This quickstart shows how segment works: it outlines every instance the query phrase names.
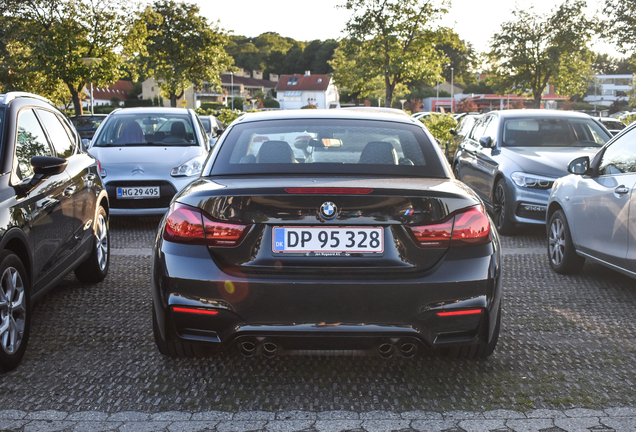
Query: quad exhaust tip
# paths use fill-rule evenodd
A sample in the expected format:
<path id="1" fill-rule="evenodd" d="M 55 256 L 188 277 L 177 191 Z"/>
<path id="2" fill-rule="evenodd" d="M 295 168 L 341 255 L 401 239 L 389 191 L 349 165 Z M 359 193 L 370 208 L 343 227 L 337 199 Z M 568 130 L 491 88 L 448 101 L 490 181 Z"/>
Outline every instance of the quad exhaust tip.
<path id="1" fill-rule="evenodd" d="M 276 356 L 278 347 L 275 343 L 268 341 L 267 341 L 262 344 L 262 353 L 265 358 L 272 358 Z"/>
<path id="2" fill-rule="evenodd" d="M 384 359 L 388 359 L 392 357 L 395 351 L 394 345 L 390 343 L 382 343 L 378 348 L 379 355 Z"/>
<path id="3" fill-rule="evenodd" d="M 403 358 L 412 358 L 417 352 L 417 347 L 414 343 L 406 342 L 408 343 L 403 343 L 400 347 L 400 352 Z"/>
<path id="4" fill-rule="evenodd" d="M 241 353 L 244 357 L 248 358 L 253 356 L 256 350 L 256 345 L 254 342 L 248 341 L 244 341 L 239 345 L 239 349 Z"/>

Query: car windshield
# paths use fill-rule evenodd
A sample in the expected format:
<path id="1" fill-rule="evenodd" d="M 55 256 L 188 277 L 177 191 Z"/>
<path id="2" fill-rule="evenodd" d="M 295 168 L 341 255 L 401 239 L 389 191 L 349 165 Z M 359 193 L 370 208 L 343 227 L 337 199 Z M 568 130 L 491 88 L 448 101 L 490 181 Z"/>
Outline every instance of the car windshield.
<path id="1" fill-rule="evenodd" d="M 79 117 L 73 117 L 70 119 L 73 124 L 78 131 L 95 131 L 104 120 L 107 116 L 83 116 Z"/>
<path id="2" fill-rule="evenodd" d="M 609 129 L 620 130 L 624 129 L 626 126 L 625 124 L 619 121 L 611 120 L 602 120 L 602 124 L 607 128 Z"/>
<path id="3" fill-rule="evenodd" d="M 173 146 L 193 146 L 198 145 L 190 117 L 186 114 L 146 113 L 125 113 L 109 116 L 100 133 L 94 142 L 94 146 L 146 146 L 150 145 Z"/>
<path id="4" fill-rule="evenodd" d="M 591 119 L 571 118 L 532 118 L 513 118 L 504 121 L 503 130 L 503 147 L 600 147 L 610 140 L 611 136 L 601 127 Z"/>
<path id="5" fill-rule="evenodd" d="M 264 121 L 239 124 L 233 127 L 224 141 L 212 169 L 212 175 L 223 175 L 265 173 L 286 174 L 363 174 L 367 175 L 384 174 L 418 177 L 445 178 L 446 173 L 432 142 L 421 127 L 409 124 L 379 121 L 330 119 L 326 120 L 309 119 L 295 120 Z"/>
<path id="6" fill-rule="evenodd" d="M 201 122 L 206 132 L 209 134 L 212 132 L 211 127 L 212 127 L 211 124 L 210 118 L 206 117 L 200 117 Z"/>

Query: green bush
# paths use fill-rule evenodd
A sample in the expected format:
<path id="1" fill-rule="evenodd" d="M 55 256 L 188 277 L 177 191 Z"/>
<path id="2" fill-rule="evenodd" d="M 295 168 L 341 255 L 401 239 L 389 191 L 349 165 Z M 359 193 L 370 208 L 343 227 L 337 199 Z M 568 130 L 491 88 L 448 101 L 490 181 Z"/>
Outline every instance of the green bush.
<path id="1" fill-rule="evenodd" d="M 233 121 L 240 116 L 244 114 L 242 111 L 235 109 L 236 110 L 227 109 L 223 109 L 218 111 L 214 114 L 223 124 L 225 128 Z"/>
<path id="2" fill-rule="evenodd" d="M 620 117 L 620 120 L 624 122 L 624 123 L 628 125 L 636 121 L 636 113 L 631 113 L 633 114 L 627 114 L 625 115 Z"/>
<path id="3" fill-rule="evenodd" d="M 146 107 L 153 106 L 153 100 L 151 99 L 129 99 L 124 102 L 124 106 L 127 107 Z"/>
<path id="4" fill-rule="evenodd" d="M 438 139 L 444 148 L 451 142 L 451 136 L 450 130 L 457 127 L 457 121 L 449 114 L 445 114 L 435 113 L 420 119 L 423 124 L 424 124 L 434 137 Z M 453 148 L 448 150 L 454 150 Z"/>
<path id="5" fill-rule="evenodd" d="M 222 103 L 210 102 L 203 102 L 205 103 L 201 103 L 200 109 L 205 109 L 220 110 L 228 108 L 223 104 Z"/>
<path id="6" fill-rule="evenodd" d="M 280 108 L 280 105 L 278 101 L 274 99 L 269 98 L 265 98 L 262 102 L 265 108 Z"/>

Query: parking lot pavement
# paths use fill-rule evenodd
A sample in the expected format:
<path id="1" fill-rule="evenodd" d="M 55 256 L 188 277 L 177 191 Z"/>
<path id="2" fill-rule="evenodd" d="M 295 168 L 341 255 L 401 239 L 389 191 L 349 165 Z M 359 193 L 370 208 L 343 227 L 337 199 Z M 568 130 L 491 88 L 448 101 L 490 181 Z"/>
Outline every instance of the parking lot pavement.
<path id="1" fill-rule="evenodd" d="M 335 356 L 296 356 L 246 359 L 233 350 L 208 359 L 169 359 L 157 353 L 152 336 L 150 304 L 150 252 L 159 219 L 112 219 L 111 224 L 112 263 L 108 279 L 94 286 L 80 284 L 72 274 L 34 306 L 31 339 L 23 363 L 15 370 L 0 377 L 0 430 L 90 430 L 108 430 L 332 430 L 553 430 L 635 430 L 635 415 L 629 407 L 636 407 L 636 319 L 636 287 L 633 280 L 594 264 L 587 264 L 581 274 L 567 277 L 553 273 L 546 260 L 543 228 L 528 229 L 517 237 L 503 237 L 504 303 L 501 339 L 494 354 L 487 361 L 453 360 L 424 356 L 415 359 Z M 430 419 L 404 418 L 414 412 L 443 416 Z M 334 419 L 322 418 L 324 413 L 350 413 Z M 309 418 L 280 418 L 285 411 Z M 205 413 L 220 413 L 221 419 L 206 419 Z M 519 418 L 495 417 L 512 411 Z M 169 417 L 173 411 L 189 419 Z"/>

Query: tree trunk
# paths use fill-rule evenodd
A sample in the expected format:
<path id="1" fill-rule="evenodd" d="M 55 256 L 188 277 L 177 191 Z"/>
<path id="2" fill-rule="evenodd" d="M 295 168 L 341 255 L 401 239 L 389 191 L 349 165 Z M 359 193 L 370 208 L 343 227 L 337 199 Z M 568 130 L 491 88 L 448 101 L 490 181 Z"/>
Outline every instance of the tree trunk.
<path id="1" fill-rule="evenodd" d="M 389 109 L 392 105 L 393 93 L 394 87 L 395 89 L 395 84 L 391 84 L 391 83 L 388 76 L 386 76 L 385 79 L 386 90 L 385 97 L 385 107 L 389 107 Z"/>
<path id="2" fill-rule="evenodd" d="M 72 84 L 67 83 L 67 86 L 71 94 L 75 115 L 82 115 L 83 113 L 83 109 L 81 101 L 79 97 L 79 92 L 74 88 Z"/>
<path id="3" fill-rule="evenodd" d="M 537 91 L 539 92 L 534 92 L 533 97 L 534 97 L 533 108 L 539 109 L 541 107 L 542 95 L 542 91 Z"/>
<path id="4" fill-rule="evenodd" d="M 170 95 L 170 106 L 173 107 L 177 107 L 177 98 L 176 94 L 172 93 Z"/>

